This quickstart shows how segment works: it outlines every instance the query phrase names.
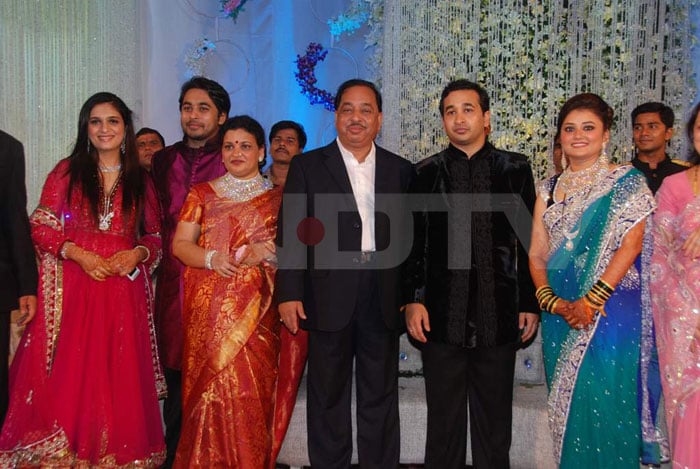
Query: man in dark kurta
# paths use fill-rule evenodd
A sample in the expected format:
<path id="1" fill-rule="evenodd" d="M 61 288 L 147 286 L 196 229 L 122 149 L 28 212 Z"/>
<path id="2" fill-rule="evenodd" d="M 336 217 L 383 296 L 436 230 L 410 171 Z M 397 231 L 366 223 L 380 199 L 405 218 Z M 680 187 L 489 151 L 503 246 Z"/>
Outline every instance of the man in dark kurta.
<path id="1" fill-rule="evenodd" d="M 156 291 L 155 317 L 160 357 L 163 364 L 168 388 L 168 396 L 164 403 L 164 420 L 166 427 L 167 456 L 165 466 L 171 468 L 179 438 L 181 421 L 181 367 L 183 343 L 183 335 L 180 285 L 184 266 L 172 253 L 172 240 L 178 221 L 180 211 L 187 194 L 193 185 L 211 180 L 224 174 L 225 170 L 222 160 L 220 128 L 228 116 L 230 108 L 230 99 L 225 89 L 214 81 L 201 77 L 193 77 L 182 86 L 179 100 L 181 123 L 184 134 L 183 140 L 165 148 L 154 155 L 152 172 L 161 207 L 162 221 L 163 258 L 159 268 Z"/>
<path id="2" fill-rule="evenodd" d="M 420 195 L 427 205 L 414 213 L 414 244 L 404 275 L 407 329 L 413 338 L 424 343 L 422 348 L 428 417 L 425 468 L 463 469 L 466 458 L 467 423 L 470 419 L 473 466 L 481 468 L 508 468 L 511 438 L 513 381 L 516 348 L 535 334 L 539 319 L 533 284 L 529 273 L 527 252 L 535 194 L 532 172 L 525 156 L 497 149 L 486 140 L 490 119 L 488 94 L 478 84 L 458 79 L 443 90 L 440 108 L 444 126 L 450 141 L 448 148 L 418 163 L 411 193 Z"/>

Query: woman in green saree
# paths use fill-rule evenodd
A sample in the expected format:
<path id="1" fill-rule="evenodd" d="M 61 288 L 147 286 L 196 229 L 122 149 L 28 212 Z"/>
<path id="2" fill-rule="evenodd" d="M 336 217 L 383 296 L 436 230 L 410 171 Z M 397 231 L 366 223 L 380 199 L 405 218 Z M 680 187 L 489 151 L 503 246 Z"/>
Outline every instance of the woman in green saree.
<path id="1" fill-rule="evenodd" d="M 562 174 L 544 181 L 538 189 L 530 254 L 530 268 L 543 314 L 542 321 L 543 348 L 549 393 L 549 419 L 554 442 L 555 457 L 560 467 L 613 468 L 638 468 L 642 445 L 642 424 L 638 407 L 640 383 L 640 346 L 643 336 L 639 261 L 646 218 L 654 209 L 655 203 L 642 174 L 629 165 L 618 166 L 609 163 L 605 150 L 610 134 L 613 111 L 598 95 L 587 93 L 572 97 L 562 107 L 558 120 L 561 143 L 569 165 Z"/>

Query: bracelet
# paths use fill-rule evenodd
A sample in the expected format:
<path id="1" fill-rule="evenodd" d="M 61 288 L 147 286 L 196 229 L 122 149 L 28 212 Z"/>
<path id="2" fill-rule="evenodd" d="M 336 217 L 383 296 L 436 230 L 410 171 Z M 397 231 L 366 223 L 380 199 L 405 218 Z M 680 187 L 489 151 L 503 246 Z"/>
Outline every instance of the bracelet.
<path id="1" fill-rule="evenodd" d="M 150 257 L 150 250 L 145 246 L 141 245 L 137 245 L 134 249 L 140 249 L 144 251 L 146 255 L 146 257 L 140 262 L 146 262 Z"/>
<path id="2" fill-rule="evenodd" d="M 603 307 L 603 303 L 598 304 L 593 302 L 590 298 L 588 294 L 586 294 L 582 299 L 583 303 L 585 304 L 594 311 L 598 311 L 602 316 L 607 317 L 607 315 Z M 591 320 L 593 319 L 593 315 L 590 315 L 588 319 Z"/>
<path id="3" fill-rule="evenodd" d="M 76 244 L 71 241 L 66 241 L 62 246 L 59 252 L 60 258 L 67 260 L 67 251 L 69 246 L 71 245 L 75 245 Z"/>
<path id="4" fill-rule="evenodd" d="M 556 309 L 558 302 L 560 299 L 554 292 L 550 285 L 543 285 L 537 289 L 535 293 L 540 309 L 547 312 L 553 314 Z"/>
<path id="5" fill-rule="evenodd" d="M 205 253 L 205 258 L 204 260 L 205 268 L 209 270 L 213 270 L 212 262 L 214 255 L 218 252 L 215 250 L 206 250 Z"/>

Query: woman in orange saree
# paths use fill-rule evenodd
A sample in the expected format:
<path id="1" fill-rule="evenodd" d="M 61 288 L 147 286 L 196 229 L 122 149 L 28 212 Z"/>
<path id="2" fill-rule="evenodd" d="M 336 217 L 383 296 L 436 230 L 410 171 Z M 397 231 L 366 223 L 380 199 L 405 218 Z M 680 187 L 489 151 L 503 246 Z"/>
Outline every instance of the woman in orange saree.
<path id="1" fill-rule="evenodd" d="M 273 283 L 275 270 L 274 239 L 281 192 L 260 176 L 258 164 L 265 157 L 264 132 L 259 123 L 247 116 L 236 116 L 224 123 L 222 155 L 227 174 L 210 182 L 194 186 L 184 204 L 173 242 L 173 253 L 187 266 L 184 275 L 183 319 L 185 334 L 183 361 L 183 413 L 182 430 L 174 467 L 229 467 L 259 469 L 270 465 L 275 390 L 279 349 L 279 316 L 272 305 Z"/>

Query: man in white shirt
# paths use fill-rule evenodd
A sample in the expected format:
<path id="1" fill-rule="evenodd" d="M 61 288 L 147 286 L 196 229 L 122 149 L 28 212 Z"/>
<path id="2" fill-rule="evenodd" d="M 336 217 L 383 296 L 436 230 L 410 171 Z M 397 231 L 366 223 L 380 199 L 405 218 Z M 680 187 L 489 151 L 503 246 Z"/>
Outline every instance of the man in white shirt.
<path id="1" fill-rule="evenodd" d="M 278 228 L 278 269 L 275 294 L 283 324 L 294 334 L 301 327 L 309 332 L 307 413 L 309 453 L 312 467 L 349 468 L 352 451 L 352 437 L 350 407 L 352 376 L 354 358 L 357 392 L 357 441 L 360 466 L 364 468 L 397 468 L 399 463 L 398 370 L 398 336 L 400 324 L 400 258 L 389 253 L 399 252 L 391 246 L 405 236 L 404 219 L 386 214 L 401 204 L 413 175 L 412 165 L 406 160 L 374 144 L 382 122 L 381 96 L 373 83 L 355 79 L 341 84 L 335 99 L 335 122 L 338 138 L 332 144 L 292 158 Z"/>

